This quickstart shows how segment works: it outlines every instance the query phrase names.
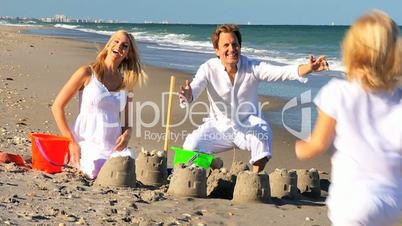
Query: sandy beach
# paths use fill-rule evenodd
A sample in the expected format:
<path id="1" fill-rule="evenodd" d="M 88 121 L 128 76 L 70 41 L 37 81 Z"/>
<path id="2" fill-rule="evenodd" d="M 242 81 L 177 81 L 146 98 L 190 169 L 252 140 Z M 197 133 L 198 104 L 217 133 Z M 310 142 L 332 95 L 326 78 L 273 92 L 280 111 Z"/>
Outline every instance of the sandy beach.
<path id="1" fill-rule="evenodd" d="M 19 225 L 72 225 L 76 224 L 101 225 L 330 225 L 325 204 L 326 186 L 322 185 L 321 198 L 316 199 L 284 200 L 273 200 L 269 203 L 234 204 L 229 200 L 221 198 L 180 198 L 167 194 L 167 185 L 157 188 L 144 187 L 130 188 L 109 188 L 96 186 L 73 169 L 66 168 L 63 173 L 52 175 L 10 164 L 0 164 L 0 224 Z M 31 144 L 28 136 L 29 132 L 59 134 L 50 110 L 53 101 L 60 88 L 78 67 L 93 61 L 100 46 L 96 44 L 60 38 L 35 36 L 23 34 L 24 27 L 0 26 L 0 133 L 0 151 L 22 154 L 28 161 L 31 156 Z M 265 170 L 268 174 L 276 168 L 299 169 L 315 168 L 319 170 L 321 179 L 328 182 L 330 169 L 330 155 L 327 153 L 311 161 L 302 162 L 297 160 L 293 150 L 295 138 L 282 127 L 273 127 L 273 156 Z M 148 85 L 134 90 L 134 100 L 138 107 L 150 100 L 160 107 L 162 103 L 161 92 L 168 92 L 170 75 L 176 75 L 176 89 L 187 79 L 191 79 L 192 75 L 178 71 L 145 65 L 145 70 L 149 77 Z M 139 131 L 134 131 L 130 145 L 134 150 L 139 151 L 142 147 L 148 150 L 163 150 L 163 125 L 159 122 L 151 128 L 143 128 Z M 188 120 L 171 130 L 174 135 L 171 145 L 182 147 L 184 137 L 196 128 Z M 143 107 L 140 112 L 136 107 L 136 115 L 141 117 L 142 121 L 150 123 L 157 117 L 165 117 L 165 111 L 157 113 L 150 107 Z M 185 116 L 185 112 L 179 106 L 176 98 L 173 107 L 173 123 L 179 123 Z M 67 107 L 69 122 L 72 123 L 78 112 L 78 96 Z M 267 110 L 283 107 L 284 101 L 277 98 L 263 97 L 261 102 L 270 101 Z M 224 167 L 230 168 L 233 159 L 233 150 L 218 154 L 224 161 Z M 245 151 L 236 151 L 235 160 L 247 162 L 250 154 Z M 168 152 L 168 166 L 171 167 L 173 160 L 173 151 Z M 198 116 L 194 120 L 201 123 L 202 117 Z M 205 93 L 200 100 L 207 102 Z"/>

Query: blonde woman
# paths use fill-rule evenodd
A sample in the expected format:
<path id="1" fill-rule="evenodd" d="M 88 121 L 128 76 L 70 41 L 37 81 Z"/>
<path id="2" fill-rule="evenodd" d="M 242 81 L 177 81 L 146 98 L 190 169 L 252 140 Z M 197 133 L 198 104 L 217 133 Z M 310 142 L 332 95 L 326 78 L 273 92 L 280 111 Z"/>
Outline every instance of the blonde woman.
<path id="1" fill-rule="evenodd" d="M 52 109 L 53 114 L 58 127 L 63 136 L 70 138 L 72 141 L 69 146 L 71 157 L 71 164 L 79 168 L 87 175 L 92 178 L 96 177 L 105 161 L 109 158 L 112 153 L 119 152 L 124 155 L 133 155 L 127 147 L 131 135 L 132 129 L 128 123 L 127 104 L 129 100 L 127 93 L 132 91 L 135 85 L 144 81 L 145 76 L 142 72 L 138 51 L 133 36 L 124 30 L 121 30 L 114 33 L 110 38 L 105 46 L 98 55 L 94 63 L 80 67 L 71 77 L 58 94 L 53 104 Z M 69 128 L 65 115 L 64 108 L 78 92 L 80 96 L 80 112 L 73 126 Z M 125 124 L 121 129 L 120 114 L 124 109 Z"/>
<path id="2" fill-rule="evenodd" d="M 325 151 L 333 141 L 335 149 L 332 158 L 332 181 L 327 202 L 329 213 L 329 217 L 333 225 L 340 225 L 344 226 L 353 225 L 392 225 L 397 221 L 402 209 L 402 89 L 396 85 L 402 74 L 402 54 L 400 32 L 394 21 L 381 11 L 373 11 L 358 19 L 351 27 L 347 33 L 343 42 L 343 59 L 347 75 L 347 80 L 332 80 L 320 91 L 315 100 L 319 113 L 314 130 L 308 142 L 298 141 L 295 147 L 296 154 L 299 159 L 309 159 Z"/>

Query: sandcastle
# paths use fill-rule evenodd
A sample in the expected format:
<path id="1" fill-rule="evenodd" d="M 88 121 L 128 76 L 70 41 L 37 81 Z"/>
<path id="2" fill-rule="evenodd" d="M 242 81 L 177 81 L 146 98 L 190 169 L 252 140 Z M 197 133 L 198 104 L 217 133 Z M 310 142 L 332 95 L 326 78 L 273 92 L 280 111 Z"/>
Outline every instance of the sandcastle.
<path id="1" fill-rule="evenodd" d="M 282 198 L 287 198 L 294 199 L 298 197 L 297 180 L 297 175 L 296 171 L 292 170 L 282 169 L 275 169 L 269 176 L 271 188 L 271 197 Z"/>
<path id="2" fill-rule="evenodd" d="M 138 156 L 136 160 L 136 170 L 137 180 L 144 184 L 144 185 L 159 186 L 167 183 L 167 175 L 168 177 L 167 168 L 167 159 L 165 151 L 158 151 L 154 150 L 150 152 L 143 149 Z"/>
<path id="3" fill-rule="evenodd" d="M 135 161 L 129 155 L 124 157 L 113 157 L 108 159 L 103 166 L 100 171 L 95 182 L 97 184 L 103 186 L 131 187 L 136 187 Z"/>
<path id="4" fill-rule="evenodd" d="M 217 198 L 232 199 L 237 176 L 239 173 L 249 169 L 246 163 L 236 161 L 232 163 L 230 171 L 225 168 L 217 169 L 213 170 L 207 179 L 207 197 Z"/>
<path id="5" fill-rule="evenodd" d="M 178 164 L 174 167 L 173 174 L 169 186 L 168 193 L 173 195 L 187 197 L 191 197 L 206 198 L 206 170 L 202 168 L 198 167 L 194 165 L 190 166 L 187 166 L 183 164 Z"/>
<path id="6" fill-rule="evenodd" d="M 310 196 L 316 198 L 321 196 L 321 190 L 319 173 L 318 173 L 317 169 L 313 168 L 309 170 L 305 169 L 300 169 L 296 170 L 297 176 L 297 186 L 301 194 L 305 195 L 306 196 Z"/>
<path id="7" fill-rule="evenodd" d="M 268 202 L 270 198 L 270 192 L 269 177 L 264 171 L 258 174 L 250 171 L 243 171 L 238 174 L 232 200 L 235 203 L 263 202 Z"/>
<path id="8" fill-rule="evenodd" d="M 236 180 L 235 176 L 230 173 L 226 168 L 222 168 L 220 169 L 216 169 L 211 172 L 207 179 L 207 196 L 213 198 L 217 198 L 232 199 L 233 197 L 233 193 Z"/>
<path id="9" fill-rule="evenodd" d="M 232 164 L 230 171 L 231 174 L 236 176 L 241 172 L 249 170 L 249 168 L 247 164 L 241 161 L 234 161 Z"/>

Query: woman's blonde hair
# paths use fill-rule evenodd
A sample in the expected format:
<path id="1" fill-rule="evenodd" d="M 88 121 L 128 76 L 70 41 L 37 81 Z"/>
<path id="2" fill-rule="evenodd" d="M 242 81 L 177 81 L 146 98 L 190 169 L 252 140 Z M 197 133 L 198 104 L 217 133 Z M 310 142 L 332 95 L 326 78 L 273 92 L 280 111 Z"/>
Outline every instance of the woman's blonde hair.
<path id="1" fill-rule="evenodd" d="M 124 30 L 118 30 L 111 36 L 105 46 L 98 54 L 95 62 L 91 66 L 97 76 L 98 80 L 103 81 L 103 78 L 106 67 L 104 62 L 108 53 L 108 47 L 117 35 L 117 34 L 122 33 L 128 37 L 129 41 L 129 45 L 128 54 L 126 58 L 120 63 L 119 68 L 120 71 L 123 76 L 123 83 L 121 88 L 123 88 L 131 92 L 136 84 L 142 86 L 146 81 L 147 77 L 142 69 L 141 62 L 139 56 L 139 52 L 134 39 L 133 35 Z"/>
<path id="2" fill-rule="evenodd" d="M 361 17 L 351 26 L 344 39 L 342 48 L 343 56 L 343 60 L 346 70 L 348 80 L 356 79 L 360 81 L 363 87 L 370 90 L 393 90 L 398 82 L 398 78 L 402 73 L 402 43 L 398 26 L 388 15 L 381 11 L 376 10 L 368 13 Z"/>

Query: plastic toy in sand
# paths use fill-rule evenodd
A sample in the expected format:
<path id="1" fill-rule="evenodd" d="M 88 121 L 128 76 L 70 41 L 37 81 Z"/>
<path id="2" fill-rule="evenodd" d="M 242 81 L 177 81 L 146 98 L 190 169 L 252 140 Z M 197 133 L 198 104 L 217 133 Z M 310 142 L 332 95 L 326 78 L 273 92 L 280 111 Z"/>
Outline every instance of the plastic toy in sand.
<path id="1" fill-rule="evenodd" d="M 202 168 L 207 169 L 214 163 L 214 168 L 220 168 L 223 166 L 223 162 L 219 159 L 215 158 L 212 154 L 208 154 L 206 153 L 189 150 L 187 150 L 180 148 L 172 146 L 171 149 L 175 151 L 174 160 L 173 165 L 175 166 L 179 164 L 183 164 L 190 165 L 194 164 L 195 165 Z M 213 160 L 217 159 L 218 161 L 213 162 L 215 161 Z"/>
<path id="2" fill-rule="evenodd" d="M 53 174 L 62 172 L 62 167 L 67 165 L 69 161 L 70 157 L 69 152 L 69 145 L 70 139 L 65 137 L 60 136 L 51 134 L 46 134 L 33 133 L 29 134 L 31 139 L 32 161 L 32 168 L 38 170 Z"/>
<path id="3" fill-rule="evenodd" d="M 174 167 L 173 174 L 169 186 L 168 193 L 176 196 L 205 198 L 207 189 L 206 188 L 206 171 L 204 168 L 193 165 L 191 166 L 187 166 L 184 164 L 179 164 Z"/>
<path id="4" fill-rule="evenodd" d="M 18 166 L 26 166 L 25 162 L 21 155 L 17 154 L 9 153 L 0 151 L 0 164 L 3 163 L 14 163 Z"/>

